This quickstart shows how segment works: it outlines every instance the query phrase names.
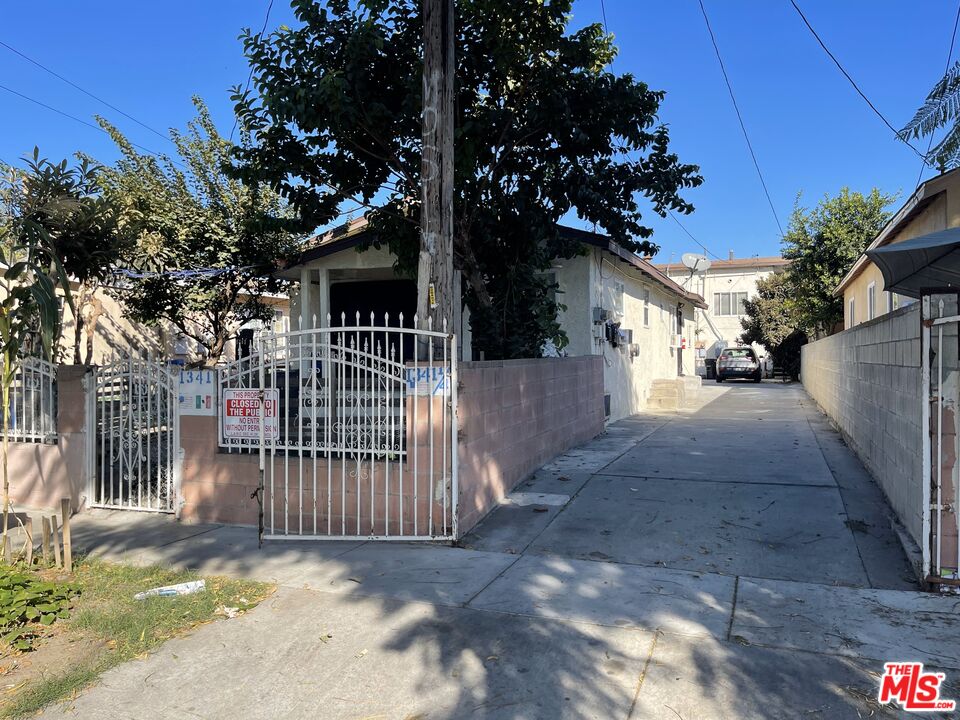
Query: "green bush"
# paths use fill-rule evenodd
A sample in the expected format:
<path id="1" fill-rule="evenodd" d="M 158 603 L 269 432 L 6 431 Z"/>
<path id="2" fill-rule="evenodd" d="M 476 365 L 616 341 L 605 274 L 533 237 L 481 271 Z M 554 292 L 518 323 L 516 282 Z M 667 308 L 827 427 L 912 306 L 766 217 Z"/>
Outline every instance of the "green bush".
<path id="1" fill-rule="evenodd" d="M 10 646 L 14 649 L 24 651 L 32 649 L 33 643 L 40 635 L 43 627 L 52 625 L 56 620 L 69 617 L 71 598 L 77 594 L 77 589 L 72 584 L 47 582 L 33 572 L 22 572 L 10 567 L 0 567 L 0 647 Z"/>

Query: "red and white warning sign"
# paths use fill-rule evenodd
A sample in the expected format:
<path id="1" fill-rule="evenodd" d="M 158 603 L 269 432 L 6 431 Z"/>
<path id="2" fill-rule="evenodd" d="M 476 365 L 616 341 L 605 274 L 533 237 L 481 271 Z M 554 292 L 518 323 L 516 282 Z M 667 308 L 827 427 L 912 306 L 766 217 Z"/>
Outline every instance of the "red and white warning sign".
<path id="1" fill-rule="evenodd" d="M 224 438 L 251 439 L 260 439 L 260 417 L 261 391 L 254 389 L 224 389 L 222 393 L 223 409 L 222 417 Z M 279 402 L 279 389 L 268 389 L 263 391 L 264 402 L 263 415 L 264 436 L 267 440 L 279 438 L 278 408 Z"/>

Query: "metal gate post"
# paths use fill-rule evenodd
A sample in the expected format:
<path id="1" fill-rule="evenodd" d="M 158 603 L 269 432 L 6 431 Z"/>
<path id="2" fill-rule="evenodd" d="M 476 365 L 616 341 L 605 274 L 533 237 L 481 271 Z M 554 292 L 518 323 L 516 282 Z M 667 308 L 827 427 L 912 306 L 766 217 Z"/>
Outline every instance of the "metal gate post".
<path id="1" fill-rule="evenodd" d="M 452 478 L 451 482 L 452 526 L 452 539 L 455 543 L 459 538 L 459 490 L 458 467 L 458 379 L 457 366 L 458 358 L 456 333 L 451 338 L 451 428 L 451 472 Z"/>
<path id="2" fill-rule="evenodd" d="M 84 448 L 85 497 L 84 504 L 92 504 L 95 500 L 95 488 L 97 468 L 97 406 L 96 401 L 98 382 L 98 366 L 92 366 L 85 374 L 82 383 L 84 389 L 85 415 L 84 425 L 85 429 Z"/>
<path id="3" fill-rule="evenodd" d="M 930 413 L 931 383 L 930 356 L 931 327 L 928 323 L 930 312 L 930 295 L 923 295 L 921 310 L 921 406 L 922 428 L 922 480 L 920 484 L 922 517 L 922 577 L 929 577 L 931 573 L 931 499 L 930 494 L 931 464 Z"/>

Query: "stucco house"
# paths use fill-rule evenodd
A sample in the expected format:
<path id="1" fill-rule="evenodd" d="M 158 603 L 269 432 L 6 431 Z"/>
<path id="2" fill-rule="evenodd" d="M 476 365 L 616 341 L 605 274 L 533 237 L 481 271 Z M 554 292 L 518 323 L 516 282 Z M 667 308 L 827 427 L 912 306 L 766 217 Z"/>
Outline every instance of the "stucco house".
<path id="1" fill-rule="evenodd" d="M 741 320 L 745 317 L 744 302 L 755 297 L 758 281 L 786 269 L 790 261 L 778 256 L 765 257 L 735 258 L 732 252 L 727 260 L 713 260 L 707 271 L 695 273 L 680 263 L 658 264 L 657 268 L 679 284 L 696 292 L 703 297 L 708 307 L 697 310 L 694 347 L 697 357 L 697 373 L 705 373 L 705 359 L 716 358 L 725 347 L 736 345 L 743 330 Z M 761 355 L 767 354 L 767 348 L 755 347 Z"/>
<path id="2" fill-rule="evenodd" d="M 609 422 L 620 419 L 652 405 L 667 406 L 681 397 L 695 377 L 693 342 L 696 309 L 707 307 L 700 295 L 686 289 L 645 259 L 625 250 L 604 235 L 564 226 L 561 230 L 582 243 L 584 254 L 571 259 L 558 259 L 548 272 L 558 284 L 559 300 L 567 309 L 560 313 L 560 322 L 570 342 L 561 353 L 570 356 L 598 355 L 603 357 L 605 405 Z M 384 247 L 357 251 L 367 229 L 366 220 L 362 218 L 315 238 L 281 275 L 300 284 L 291 293 L 291 315 L 303 330 L 330 322 L 339 326 L 342 313 L 352 319 L 358 311 L 366 319 L 372 311 L 380 319 L 386 311 L 395 319 L 401 312 L 409 319 L 415 314 L 416 290 L 414 281 L 396 276 L 393 255 Z M 471 342 L 469 311 L 464 307 L 453 320 L 461 360 L 483 360 Z M 557 350 L 547 347 L 544 354 L 556 354 Z"/>
<path id="3" fill-rule="evenodd" d="M 150 326 L 135 322 L 126 316 L 122 303 L 106 287 L 100 287 L 81 300 L 77 294 L 80 287 L 73 282 L 74 301 L 83 317 L 85 326 L 82 330 L 80 342 L 82 362 L 88 360 L 95 365 L 103 365 L 109 362 L 111 357 L 128 355 L 147 356 L 192 362 L 201 356 L 197 341 L 180 334 L 175 327 L 166 323 Z M 222 361 L 230 361 L 248 353 L 255 333 L 264 323 L 252 321 L 243 325 L 228 341 L 224 349 Z M 63 306 L 63 326 L 58 343 L 60 357 L 64 363 L 72 364 L 74 360 L 74 345 L 76 322 L 69 304 Z M 290 330 L 290 303 L 286 294 L 262 296 L 263 302 L 271 307 L 273 314 L 271 327 L 276 333 Z"/>
<path id="4" fill-rule="evenodd" d="M 866 249 L 871 250 L 946 229 L 960 227 L 960 169 L 955 169 L 930 179 L 921 184 L 893 216 Z M 833 293 L 844 299 L 844 328 L 847 329 L 885 314 L 914 301 L 910 298 L 886 291 L 881 271 L 864 252 L 853 264 Z"/>

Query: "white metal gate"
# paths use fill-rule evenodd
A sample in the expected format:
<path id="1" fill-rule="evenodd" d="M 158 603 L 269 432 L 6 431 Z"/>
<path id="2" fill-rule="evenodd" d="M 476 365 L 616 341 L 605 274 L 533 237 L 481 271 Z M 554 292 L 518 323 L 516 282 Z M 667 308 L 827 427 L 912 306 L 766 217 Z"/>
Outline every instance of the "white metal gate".
<path id="1" fill-rule="evenodd" d="M 259 452 L 261 473 L 261 527 L 265 537 L 280 539 L 333 539 L 432 540 L 457 538 L 456 338 L 453 334 L 428 328 L 404 327 L 402 314 L 392 326 L 389 315 L 378 325 L 372 313 L 366 326 L 357 313 L 351 326 L 343 315 L 339 326 L 312 329 L 260 335 L 254 353 L 223 368 L 220 374 L 220 444 L 232 451 Z"/>
<path id="2" fill-rule="evenodd" d="M 957 290 L 946 289 L 940 292 L 932 291 L 922 296 L 921 359 L 922 435 L 923 443 L 922 518 L 924 542 L 922 547 L 924 571 L 929 586 L 960 587 L 958 539 L 960 535 L 960 434 L 960 309 Z"/>
<path id="3" fill-rule="evenodd" d="M 176 376 L 167 365 L 148 359 L 125 357 L 95 369 L 93 386 L 95 390 L 93 419 L 95 423 L 93 455 L 95 459 L 89 492 L 94 507 L 173 513 L 179 511 L 180 455 L 178 388 Z"/>

